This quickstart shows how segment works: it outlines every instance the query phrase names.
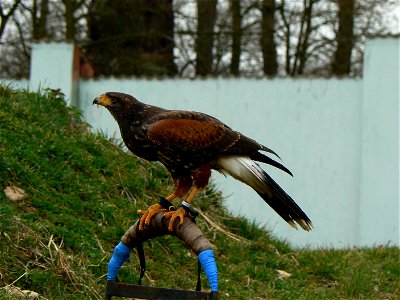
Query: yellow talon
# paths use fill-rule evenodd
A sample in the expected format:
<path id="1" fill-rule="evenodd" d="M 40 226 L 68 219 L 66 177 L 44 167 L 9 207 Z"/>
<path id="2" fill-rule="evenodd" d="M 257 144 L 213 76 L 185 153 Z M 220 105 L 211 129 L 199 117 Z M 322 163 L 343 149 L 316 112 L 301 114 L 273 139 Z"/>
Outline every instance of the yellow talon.
<path id="1" fill-rule="evenodd" d="M 182 225 L 184 221 L 184 219 L 186 212 L 181 206 L 178 210 L 174 211 L 170 211 L 165 213 L 164 216 L 166 219 L 170 219 L 169 225 L 168 228 L 169 231 L 173 231 L 173 227 L 174 223 L 177 218 L 180 220 L 180 224 Z"/>
<path id="2" fill-rule="evenodd" d="M 145 223 L 147 225 L 149 225 L 150 224 L 151 218 L 161 211 L 165 211 L 159 203 L 152 205 L 149 207 L 147 211 L 139 210 L 137 210 L 138 215 L 142 216 L 141 217 L 139 223 L 139 230 L 142 231 L 143 231 Z"/>

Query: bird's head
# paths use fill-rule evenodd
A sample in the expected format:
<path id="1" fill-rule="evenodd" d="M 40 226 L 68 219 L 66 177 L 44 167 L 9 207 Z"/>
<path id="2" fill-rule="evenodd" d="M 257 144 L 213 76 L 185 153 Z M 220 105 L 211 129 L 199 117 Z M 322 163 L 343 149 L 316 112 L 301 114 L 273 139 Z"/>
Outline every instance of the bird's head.
<path id="1" fill-rule="evenodd" d="M 113 116 L 117 118 L 117 117 L 125 112 L 137 110 L 143 104 L 136 99 L 132 96 L 127 94 L 116 92 L 107 92 L 97 97 L 93 100 L 93 104 L 100 105 L 106 107 L 110 111 Z"/>
<path id="2" fill-rule="evenodd" d="M 103 106 L 109 109 L 110 110 L 112 110 L 120 108 L 126 108 L 127 106 L 131 106 L 139 103 L 139 101 L 132 96 L 127 94 L 116 92 L 105 92 L 107 93 L 101 95 L 97 97 L 93 100 L 93 104 L 95 104 Z"/>

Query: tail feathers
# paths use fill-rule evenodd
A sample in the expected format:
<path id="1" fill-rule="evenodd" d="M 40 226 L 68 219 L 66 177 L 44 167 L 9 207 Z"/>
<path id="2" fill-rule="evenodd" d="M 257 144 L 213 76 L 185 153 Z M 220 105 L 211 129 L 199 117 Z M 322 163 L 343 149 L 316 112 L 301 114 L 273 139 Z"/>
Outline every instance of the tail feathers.
<path id="1" fill-rule="evenodd" d="M 261 149 L 260 150 L 270 153 L 274 155 L 280 159 L 282 158 L 276 153 L 276 152 L 269 148 L 263 145 L 259 145 L 261 146 Z"/>
<path id="2" fill-rule="evenodd" d="M 297 229 L 297 225 L 298 225 L 308 232 L 312 229 L 312 222 L 302 210 L 286 192 L 255 162 L 247 156 L 227 156 L 223 157 L 220 157 L 218 161 L 221 172 L 226 173 L 238 180 L 252 187 L 263 199 L 268 205 L 272 208 L 287 222 L 293 227 Z"/>
<path id="3" fill-rule="evenodd" d="M 292 172 L 280 163 L 279 163 L 265 155 L 264 155 L 261 153 L 257 152 L 250 157 L 253 160 L 260 161 L 258 162 L 263 162 L 278 168 L 292 176 L 293 176 Z"/>

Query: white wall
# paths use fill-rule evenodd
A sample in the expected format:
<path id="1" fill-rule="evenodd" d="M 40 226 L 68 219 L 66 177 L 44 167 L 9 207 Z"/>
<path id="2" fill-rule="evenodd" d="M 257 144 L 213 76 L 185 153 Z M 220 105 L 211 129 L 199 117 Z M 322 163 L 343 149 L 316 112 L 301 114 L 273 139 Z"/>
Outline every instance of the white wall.
<path id="1" fill-rule="evenodd" d="M 201 111 L 215 116 L 233 128 L 255 139 L 276 151 L 283 158 L 283 162 L 294 174 L 294 178 L 269 166 L 264 166 L 267 171 L 296 201 L 310 217 L 315 227 L 311 232 L 296 231 L 289 226 L 269 208 L 257 194 L 243 184 L 215 173 L 213 178 L 226 197 L 226 204 L 233 213 L 245 216 L 272 230 L 276 235 L 287 240 L 295 246 L 329 247 L 372 246 L 378 244 L 400 245 L 399 236 L 399 48 L 399 38 L 377 38 L 367 42 L 365 54 L 363 78 L 325 79 L 215 79 L 199 80 L 181 79 L 171 80 L 115 79 L 117 78 L 81 81 L 79 85 L 79 107 L 83 112 L 86 119 L 94 128 L 119 137 L 117 125 L 106 109 L 93 106 L 92 102 L 95 97 L 107 91 L 126 92 L 147 103 L 173 109 L 184 109 Z"/>

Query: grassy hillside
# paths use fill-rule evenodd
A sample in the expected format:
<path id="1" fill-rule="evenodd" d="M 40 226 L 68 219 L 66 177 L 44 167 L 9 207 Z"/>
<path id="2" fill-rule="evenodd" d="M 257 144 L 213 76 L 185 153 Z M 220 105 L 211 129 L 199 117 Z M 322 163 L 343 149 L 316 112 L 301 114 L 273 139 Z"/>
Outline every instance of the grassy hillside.
<path id="1" fill-rule="evenodd" d="M 13 298 L 7 291 L 12 286 L 33 291 L 48 299 L 102 299 L 104 294 L 105 273 L 113 248 L 127 229 L 137 220 L 136 209 L 143 209 L 171 191 L 171 181 L 162 166 L 140 160 L 122 151 L 117 145 L 97 134 L 90 133 L 88 125 L 81 121 L 79 113 L 68 107 L 54 95 L 46 96 L 0 87 L 0 288 L 0 298 Z M 269 233 L 242 219 L 229 216 L 222 206 L 219 194 L 210 190 L 194 202 L 215 224 L 208 223 L 204 217 L 199 217 L 199 226 L 217 248 L 216 257 L 220 275 L 221 299 L 396 299 L 399 292 L 399 249 L 384 247 L 369 249 L 333 250 L 293 250 L 285 243 L 274 239 Z M 196 282 L 196 257 L 175 238 L 163 237 L 145 244 L 148 269 L 144 285 L 193 289 Z M 139 260 L 133 254 L 130 263 L 125 263 L 119 274 L 120 281 L 136 283 L 139 273 Z M 25 195 L 18 200 L 11 200 L 3 191 L 19 191 Z M 292 276 L 283 278 L 278 271 L 288 272 Z M 227 231 L 240 236 L 239 240 L 232 238 Z M 204 286 L 208 286 L 203 274 Z"/>

